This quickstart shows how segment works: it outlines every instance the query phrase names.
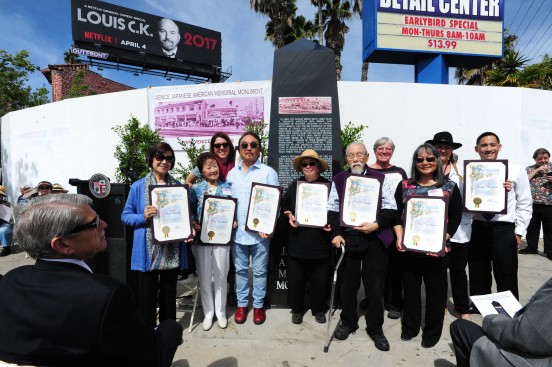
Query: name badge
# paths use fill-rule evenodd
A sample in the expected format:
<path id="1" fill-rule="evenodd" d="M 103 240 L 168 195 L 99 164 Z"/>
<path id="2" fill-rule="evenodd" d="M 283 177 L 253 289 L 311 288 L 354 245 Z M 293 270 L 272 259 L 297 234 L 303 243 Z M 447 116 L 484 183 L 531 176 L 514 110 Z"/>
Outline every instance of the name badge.
<path id="1" fill-rule="evenodd" d="M 433 189 L 428 191 L 428 196 L 430 196 L 443 197 L 444 195 L 442 189 L 438 188 L 439 189 Z"/>
<path id="2" fill-rule="evenodd" d="M 225 187 L 226 188 L 222 188 L 222 194 L 226 196 L 231 196 L 232 194 L 231 188 Z"/>

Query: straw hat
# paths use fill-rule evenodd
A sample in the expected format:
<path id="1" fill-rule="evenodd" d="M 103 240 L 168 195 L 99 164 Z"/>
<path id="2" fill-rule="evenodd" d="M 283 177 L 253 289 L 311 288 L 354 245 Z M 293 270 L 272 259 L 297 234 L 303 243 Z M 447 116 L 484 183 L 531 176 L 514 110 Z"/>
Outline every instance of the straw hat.
<path id="1" fill-rule="evenodd" d="M 30 187 L 29 188 L 25 190 L 23 195 L 23 199 L 27 199 L 33 196 L 38 195 L 38 191 L 34 188 Z"/>
<path id="2" fill-rule="evenodd" d="M 58 183 L 54 183 L 53 186 L 52 193 L 68 193 L 68 190 L 64 189 L 62 185 Z"/>
<path id="3" fill-rule="evenodd" d="M 293 159 L 293 166 L 296 171 L 301 172 L 301 169 L 300 164 L 303 159 L 307 158 L 311 158 L 319 162 L 320 168 L 320 173 L 324 172 L 324 171 L 328 170 L 329 166 L 329 165 L 325 160 L 321 159 L 316 151 L 311 149 L 308 149 L 304 151 L 300 155 Z"/>
<path id="4" fill-rule="evenodd" d="M 1 185 L 0 186 L 0 196 L 7 196 L 6 194 L 6 190 L 5 186 Z"/>

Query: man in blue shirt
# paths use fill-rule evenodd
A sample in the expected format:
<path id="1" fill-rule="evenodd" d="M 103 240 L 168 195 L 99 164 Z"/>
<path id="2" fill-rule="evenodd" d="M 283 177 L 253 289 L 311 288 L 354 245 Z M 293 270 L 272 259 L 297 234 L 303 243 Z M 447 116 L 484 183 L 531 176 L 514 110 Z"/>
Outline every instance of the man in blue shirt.
<path id="1" fill-rule="evenodd" d="M 266 317 L 263 305 L 267 287 L 267 272 L 270 240 L 266 233 L 245 231 L 248 207 L 253 182 L 279 186 L 277 174 L 275 170 L 262 163 L 259 159 L 262 147 L 260 138 L 256 133 L 246 132 L 239 139 L 238 148 L 242 161 L 230 171 L 227 177 L 227 182 L 231 184 L 232 197 L 238 198 L 237 216 L 238 226 L 233 236 L 232 253 L 236 270 L 236 292 L 238 300 L 238 306 L 234 318 L 237 324 L 245 323 L 247 316 L 248 299 L 250 290 L 249 277 L 249 259 L 251 256 L 251 264 L 253 272 L 253 299 L 254 323 L 258 325 L 264 323 Z"/>

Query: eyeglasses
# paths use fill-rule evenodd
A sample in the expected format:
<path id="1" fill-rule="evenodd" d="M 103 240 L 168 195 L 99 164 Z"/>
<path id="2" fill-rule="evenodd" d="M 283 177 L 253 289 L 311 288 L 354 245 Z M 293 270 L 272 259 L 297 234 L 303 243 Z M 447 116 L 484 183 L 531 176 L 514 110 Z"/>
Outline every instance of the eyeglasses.
<path id="1" fill-rule="evenodd" d="M 220 149 L 221 147 L 223 148 L 227 148 L 229 147 L 229 143 L 215 143 L 214 145 L 213 143 L 214 148 Z"/>
<path id="2" fill-rule="evenodd" d="M 52 190 L 52 186 L 46 185 L 42 185 L 37 187 L 39 188 L 37 189 L 42 190 Z"/>
<path id="3" fill-rule="evenodd" d="M 99 229 L 100 223 L 100 216 L 96 214 L 96 217 L 91 221 L 85 224 L 79 225 L 77 226 L 72 230 L 66 233 L 66 235 L 75 234 L 88 229 Z"/>
<path id="4" fill-rule="evenodd" d="M 437 158 L 433 156 L 434 157 L 416 158 L 415 157 L 415 162 L 419 164 L 419 163 L 423 163 L 425 161 L 429 163 L 433 163 L 435 162 Z"/>
<path id="5" fill-rule="evenodd" d="M 166 156 L 162 154 L 155 154 L 154 157 L 157 160 L 155 161 L 163 162 L 161 161 L 165 160 L 169 163 L 172 163 L 174 160 L 174 156 Z"/>
<path id="6" fill-rule="evenodd" d="M 241 146 L 241 149 L 245 150 L 249 147 L 248 146 L 252 148 L 250 149 L 256 149 L 258 147 L 258 143 L 257 142 L 253 142 L 249 143 L 250 144 L 243 142 L 245 143 L 241 143 L 240 148 Z"/>
<path id="7" fill-rule="evenodd" d="M 347 159 L 353 159 L 355 158 L 360 159 L 364 158 L 366 154 L 364 153 L 355 153 L 357 154 L 350 153 L 352 154 L 347 154 Z"/>
<path id="8" fill-rule="evenodd" d="M 309 166 L 314 166 L 318 163 L 314 161 L 310 161 L 308 162 L 303 162 L 301 163 L 301 167 L 305 168 Z"/>

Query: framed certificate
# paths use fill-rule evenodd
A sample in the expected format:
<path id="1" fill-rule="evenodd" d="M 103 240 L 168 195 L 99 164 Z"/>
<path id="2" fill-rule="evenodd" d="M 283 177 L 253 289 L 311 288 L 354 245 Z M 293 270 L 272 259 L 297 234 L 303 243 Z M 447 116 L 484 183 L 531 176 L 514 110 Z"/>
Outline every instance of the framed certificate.
<path id="1" fill-rule="evenodd" d="M 465 181 L 464 188 L 464 206 L 467 211 L 475 213 L 484 213 L 505 214 L 507 211 L 507 192 L 503 185 L 508 176 L 508 160 L 466 160 L 464 163 Z"/>
<path id="2" fill-rule="evenodd" d="M 340 220 L 341 226 L 348 227 L 355 227 L 360 225 L 365 222 L 370 223 L 374 223 L 381 206 L 381 200 L 383 177 L 378 177 L 350 174 L 345 180 L 342 198 L 340 214 Z"/>
<path id="3" fill-rule="evenodd" d="M 297 186 L 295 212 L 296 223 L 298 226 L 311 227 L 315 227 L 319 228 L 324 227 L 327 223 L 327 211 L 326 207 L 330 190 L 331 184 L 327 182 L 315 182 L 311 183 L 306 181 L 297 181 Z"/>
<path id="4" fill-rule="evenodd" d="M 216 196 L 205 195 L 203 202 L 203 209 L 201 221 L 201 226 L 200 239 L 204 244 L 221 245 L 230 245 L 233 227 L 233 223 L 236 219 L 237 199 L 233 198 L 220 197 Z"/>
<path id="5" fill-rule="evenodd" d="M 190 213 L 189 190 L 188 185 L 149 185 L 150 203 L 158 209 L 158 214 L 152 218 L 151 225 L 153 239 L 154 243 L 167 243 L 191 239 L 193 237 L 192 232 Z"/>
<path id="6" fill-rule="evenodd" d="M 279 214 L 281 197 L 283 191 L 282 187 L 253 182 L 249 203 L 245 228 L 245 230 L 255 232 L 263 232 L 269 235 L 272 235 L 275 229 L 278 215 Z"/>
<path id="7" fill-rule="evenodd" d="M 448 213 L 448 197 L 429 197 L 407 196 L 406 199 L 404 213 L 404 232 L 402 241 L 407 250 L 415 252 L 430 253 L 434 253 L 443 256 L 445 255 L 446 233 L 446 225 Z"/>

